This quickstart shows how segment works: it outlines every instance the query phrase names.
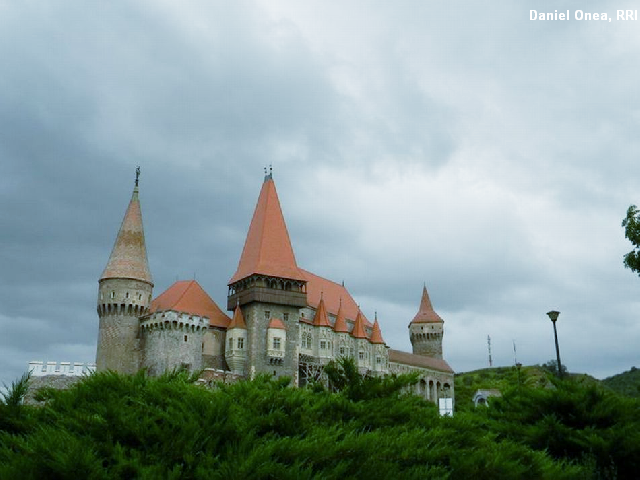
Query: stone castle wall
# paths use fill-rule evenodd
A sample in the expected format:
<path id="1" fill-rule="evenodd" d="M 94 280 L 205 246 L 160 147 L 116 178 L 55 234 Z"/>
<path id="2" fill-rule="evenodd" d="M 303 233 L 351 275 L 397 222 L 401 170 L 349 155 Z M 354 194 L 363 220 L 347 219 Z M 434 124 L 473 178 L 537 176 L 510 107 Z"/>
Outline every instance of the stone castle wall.
<path id="1" fill-rule="evenodd" d="M 203 369 L 203 339 L 209 325 L 209 319 L 202 317 L 184 314 L 172 311 L 154 313 L 150 317 L 146 317 L 140 322 L 143 356 L 142 365 L 147 368 L 150 374 L 155 375 L 177 368 L 185 368 L 191 372 Z"/>

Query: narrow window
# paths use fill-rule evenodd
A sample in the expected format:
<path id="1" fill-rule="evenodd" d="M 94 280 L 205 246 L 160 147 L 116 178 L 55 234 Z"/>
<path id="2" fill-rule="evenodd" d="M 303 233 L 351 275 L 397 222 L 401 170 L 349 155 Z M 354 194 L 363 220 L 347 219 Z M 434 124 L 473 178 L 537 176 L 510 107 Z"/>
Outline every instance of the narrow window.
<path id="1" fill-rule="evenodd" d="M 239 349 L 243 349 L 243 338 L 238 338 L 237 341 L 237 348 Z"/>
<path id="2" fill-rule="evenodd" d="M 265 310 L 264 315 L 265 320 L 269 320 L 270 318 L 270 311 L 266 311 Z"/>
<path id="3" fill-rule="evenodd" d="M 360 351 L 359 354 L 359 360 L 364 360 L 364 358 L 365 356 L 363 351 Z"/>
<path id="4" fill-rule="evenodd" d="M 324 350 L 325 349 L 327 348 L 327 345 L 325 340 L 321 340 L 320 343 L 320 348 Z"/>
<path id="5" fill-rule="evenodd" d="M 274 337 L 273 340 L 273 349 L 276 350 L 280 350 L 281 346 L 281 339 L 278 337 Z"/>
<path id="6" fill-rule="evenodd" d="M 141 300 L 142 298 L 142 294 L 140 293 L 139 292 L 137 296 L 138 300 Z"/>
<path id="7" fill-rule="evenodd" d="M 184 341 L 187 342 L 188 338 L 186 334 L 184 337 Z"/>
<path id="8" fill-rule="evenodd" d="M 115 291 L 112 291 L 110 297 L 112 299 L 116 298 L 115 297 Z"/>
<path id="9" fill-rule="evenodd" d="M 127 298 L 128 299 L 130 295 L 129 296 L 129 292 L 126 292 L 125 298 Z"/>
<path id="10" fill-rule="evenodd" d="M 289 314 L 288 313 L 284 313 L 283 316 L 284 321 L 287 322 L 289 318 Z"/>
<path id="11" fill-rule="evenodd" d="M 345 347 L 343 347 L 341 346 L 339 350 L 340 354 L 341 355 L 345 355 Z"/>

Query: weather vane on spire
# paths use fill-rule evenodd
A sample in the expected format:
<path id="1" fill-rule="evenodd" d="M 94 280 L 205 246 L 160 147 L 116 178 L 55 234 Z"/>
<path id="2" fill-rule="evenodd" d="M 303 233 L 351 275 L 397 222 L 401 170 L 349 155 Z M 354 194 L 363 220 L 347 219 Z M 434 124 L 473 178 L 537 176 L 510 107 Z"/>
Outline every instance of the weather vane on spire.
<path id="1" fill-rule="evenodd" d="M 136 174 L 135 185 L 137 188 L 139 183 L 140 170 L 140 166 L 137 166 L 136 170 Z"/>

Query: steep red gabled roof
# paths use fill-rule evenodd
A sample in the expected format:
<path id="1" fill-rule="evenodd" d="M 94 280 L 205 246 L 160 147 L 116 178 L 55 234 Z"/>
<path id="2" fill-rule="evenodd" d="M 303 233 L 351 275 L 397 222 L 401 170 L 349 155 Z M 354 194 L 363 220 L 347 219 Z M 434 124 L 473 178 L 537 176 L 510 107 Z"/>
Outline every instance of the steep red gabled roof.
<path id="1" fill-rule="evenodd" d="M 316 310 L 313 322 L 313 325 L 319 327 L 333 327 L 329 321 L 326 310 L 323 298 L 321 298 L 320 302 Z"/>
<path id="2" fill-rule="evenodd" d="M 148 264 L 140 204 L 138 196 L 138 186 L 134 190 L 107 264 L 99 280 L 114 278 L 123 278 L 140 280 L 153 285 L 152 279 Z"/>
<path id="3" fill-rule="evenodd" d="M 189 281 L 177 281 L 164 292 L 152 301 L 150 308 L 151 313 L 170 310 L 209 318 L 210 325 L 225 328 L 229 325 L 231 319 L 224 313 L 195 280 Z"/>
<path id="4" fill-rule="evenodd" d="M 256 206 L 236 272 L 228 282 L 232 284 L 253 274 L 260 274 L 277 277 L 299 280 L 305 279 L 297 265 L 273 179 L 268 174 L 265 178 Z"/>
<path id="5" fill-rule="evenodd" d="M 227 328 L 228 330 L 236 328 L 243 329 L 247 329 L 245 321 L 241 310 L 239 306 L 236 306 L 233 317 Z"/>
<path id="6" fill-rule="evenodd" d="M 281 320 L 277 318 L 272 318 L 268 326 L 268 328 L 279 329 L 286 330 L 286 328 L 282 320 Z"/>
<path id="7" fill-rule="evenodd" d="M 354 338 L 362 338 L 367 339 L 368 337 L 365 330 L 364 325 L 364 319 L 362 313 L 358 312 L 351 334 Z"/>
<path id="8" fill-rule="evenodd" d="M 375 344 L 385 344 L 385 343 L 382 336 L 380 327 L 377 318 L 377 316 L 374 322 L 371 335 L 369 338 L 370 343 Z"/>
<path id="9" fill-rule="evenodd" d="M 342 285 L 314 274 L 301 268 L 307 283 L 307 304 L 310 306 L 315 306 L 319 304 L 321 297 L 324 299 L 327 313 L 336 315 L 342 306 L 344 317 L 354 321 L 358 314 L 359 310 L 358 306 L 353 298 L 346 288 Z M 371 327 L 371 324 L 363 314 L 364 323 L 366 327 Z"/>
<path id="10" fill-rule="evenodd" d="M 427 290 L 425 285 L 423 291 L 420 307 L 418 312 L 410 323 L 444 323 L 441 317 L 433 309 Z"/>
<path id="11" fill-rule="evenodd" d="M 334 331 L 337 333 L 348 333 L 349 329 L 343 312 L 342 303 L 340 302 L 334 326 Z"/>

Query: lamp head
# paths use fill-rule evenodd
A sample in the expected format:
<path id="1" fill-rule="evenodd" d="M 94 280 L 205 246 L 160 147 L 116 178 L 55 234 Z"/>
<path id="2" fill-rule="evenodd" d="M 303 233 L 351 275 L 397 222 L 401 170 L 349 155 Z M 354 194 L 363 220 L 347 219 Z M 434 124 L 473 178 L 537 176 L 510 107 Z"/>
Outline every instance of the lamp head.
<path id="1" fill-rule="evenodd" d="M 551 320 L 551 321 L 555 323 L 560 313 L 561 312 L 555 311 L 548 311 L 547 314 Z"/>

